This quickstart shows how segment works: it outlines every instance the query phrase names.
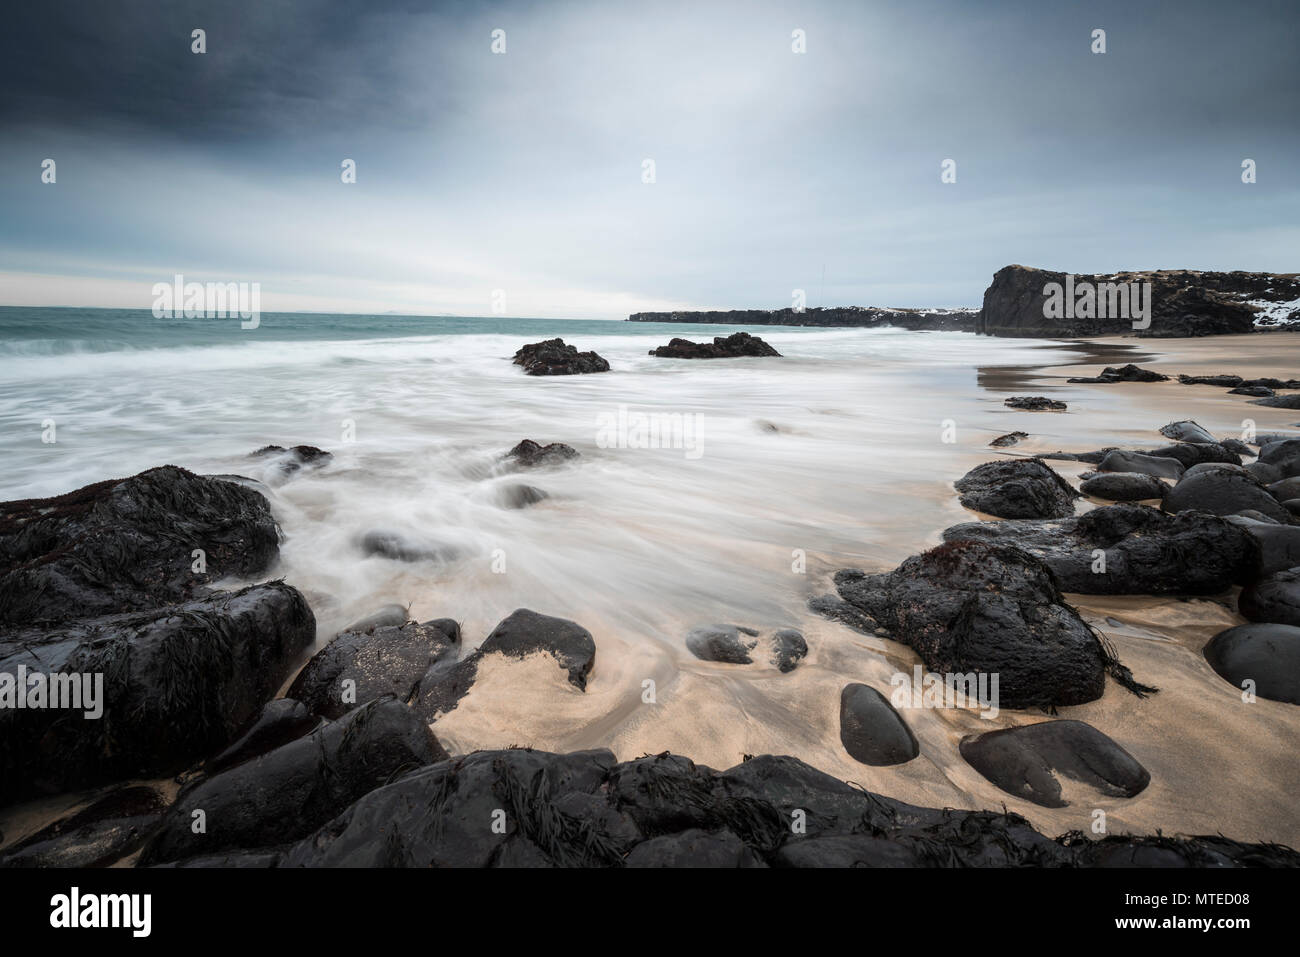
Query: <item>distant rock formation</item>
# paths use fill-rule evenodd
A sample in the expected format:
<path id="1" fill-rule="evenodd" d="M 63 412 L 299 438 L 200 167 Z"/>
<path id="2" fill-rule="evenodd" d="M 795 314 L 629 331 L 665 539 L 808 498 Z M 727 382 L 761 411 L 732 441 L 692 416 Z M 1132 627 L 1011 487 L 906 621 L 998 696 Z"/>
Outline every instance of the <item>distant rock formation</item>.
<path id="1" fill-rule="evenodd" d="M 628 321 L 643 322 L 846 327 L 875 327 L 892 326 L 915 331 L 973 331 L 977 309 L 894 309 L 852 306 L 831 308 L 809 308 L 798 312 L 790 308 L 775 310 L 737 310 L 723 311 L 643 312 L 630 315 Z"/>
<path id="2" fill-rule="evenodd" d="M 895 327 L 912 331 L 966 331 L 1006 337 L 1063 338 L 1124 334 L 1148 337 L 1180 337 L 1249 333 L 1258 330 L 1300 328 L 1300 274 L 1164 270 L 1095 274 L 1070 274 L 1011 264 L 998 271 L 984 295 L 982 309 L 922 309 L 863 307 L 711 311 L 645 312 L 631 314 L 628 321 L 643 322 L 846 327 Z M 1061 286 L 1056 303 L 1050 303 L 1049 283 Z"/>
<path id="3" fill-rule="evenodd" d="M 1106 275 L 1069 274 L 1011 264 L 995 273 L 972 331 L 998 336 L 1017 337 L 1073 337 L 1126 334 L 1148 337 L 1181 337 L 1248 333 L 1266 327 L 1300 323 L 1300 275 L 1238 272 L 1203 272 L 1184 270 L 1125 272 Z M 1053 316 L 1051 283 L 1061 287 L 1062 310 Z"/>

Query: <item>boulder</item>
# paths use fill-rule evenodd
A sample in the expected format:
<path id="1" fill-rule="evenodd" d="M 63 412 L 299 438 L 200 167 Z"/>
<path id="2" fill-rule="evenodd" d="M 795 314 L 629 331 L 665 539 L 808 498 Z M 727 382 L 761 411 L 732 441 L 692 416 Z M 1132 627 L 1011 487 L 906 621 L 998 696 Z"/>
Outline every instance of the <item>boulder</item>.
<path id="1" fill-rule="evenodd" d="M 452 545 L 419 539 L 394 530 L 372 529 L 360 537 L 359 546 L 364 555 L 386 558 L 390 560 L 411 563 L 426 561 L 451 562 L 460 556 L 460 550 Z"/>
<path id="2" fill-rule="evenodd" d="M 0 626 L 60 621 L 149 609 L 207 595 L 210 583 L 226 578 L 250 578 L 264 573 L 278 557 L 278 532 L 265 497 L 239 484 L 201 476 L 173 466 L 164 466 L 124 479 L 103 481 L 56 497 L 0 503 Z M 203 570 L 195 572 L 196 550 L 202 550 Z"/>
<path id="3" fill-rule="evenodd" d="M 372 702 L 309 735 L 209 778 L 180 793 L 140 857 L 143 866 L 236 849 L 266 848 L 303 837 L 347 809 L 351 804 L 404 771 L 447 759 L 446 755 L 427 726 L 406 706 L 390 697 Z M 202 811 L 206 830 L 197 834 L 192 827 L 196 811 Z"/>
<path id="4" fill-rule="evenodd" d="M 1016 396 L 1005 399 L 1004 405 L 1011 408 L 1030 411 L 1062 411 L 1067 409 L 1067 403 L 1041 396 Z"/>
<path id="5" fill-rule="evenodd" d="M 907 723 L 880 692 L 864 684 L 851 683 L 843 687 L 840 698 L 840 741 L 851 757 L 864 764 L 875 766 L 886 766 L 904 763 L 916 757 L 920 751 L 919 744 Z"/>
<path id="6" fill-rule="evenodd" d="M 578 452 L 567 444 L 556 442 L 550 443 L 544 446 L 530 439 L 523 439 L 506 454 L 506 459 L 516 468 L 537 468 L 562 464 L 578 456 Z"/>
<path id="7" fill-rule="evenodd" d="M 1024 439 L 1028 438 L 1028 434 L 1020 431 L 1016 431 L 999 436 L 988 443 L 993 447 L 1009 447 L 1017 444 Z"/>
<path id="8" fill-rule="evenodd" d="M 579 352 L 576 347 L 565 343 L 560 337 L 522 346 L 513 357 L 514 364 L 522 366 L 527 375 L 537 376 L 569 375 L 607 372 L 610 368 L 608 362 L 593 351 Z"/>
<path id="9" fill-rule="evenodd" d="M 1230 471 L 1216 470 L 1183 477 L 1165 496 L 1164 509 L 1173 514 L 1193 510 L 1221 516 L 1236 514 L 1246 510 L 1254 510 L 1283 523 L 1290 523 L 1290 514 L 1271 494 L 1250 475 Z"/>
<path id="10" fill-rule="evenodd" d="M 1160 479 L 1147 474 L 1122 472 L 1110 472 L 1091 477 L 1080 484 L 1080 491 L 1087 496 L 1122 502 L 1146 500 L 1163 498 L 1167 487 Z"/>
<path id="11" fill-rule="evenodd" d="M 793 629 L 783 629 L 775 632 L 771 637 L 772 651 L 770 662 L 775 665 L 783 674 L 793 670 L 808 653 L 808 646 L 802 633 Z"/>
<path id="12" fill-rule="evenodd" d="M 402 605 L 393 603 L 384 606 L 343 628 L 339 633 L 350 632 L 366 632 L 379 627 L 404 625 L 409 619 L 408 608 Z"/>
<path id="13" fill-rule="evenodd" d="M 1007 793 L 1045 807 L 1065 807 L 1070 803 L 1062 798 L 1060 775 L 1082 783 L 1109 797 L 1130 798 L 1145 790 L 1150 780 L 1149 772 L 1128 752 L 1103 733 L 1082 721 L 1058 720 L 965 736 L 958 745 L 962 757 L 986 778 Z"/>
<path id="14" fill-rule="evenodd" d="M 946 542 L 975 541 L 1017 546 L 1045 562 L 1064 591 L 1086 594 L 1205 595 L 1220 593 L 1235 584 L 1245 584 L 1257 574 L 1261 548 L 1247 531 L 1222 518 L 1193 511 L 1171 516 L 1146 505 L 1116 504 L 1097 508 L 1078 517 L 1057 520 L 959 524 L 942 533 Z"/>
<path id="15" fill-rule="evenodd" d="M 1300 627 L 1300 567 L 1295 567 L 1266 576 L 1243 589 L 1238 598 L 1238 608 L 1241 615 L 1253 622 L 1283 624 Z"/>
<path id="16" fill-rule="evenodd" d="M 958 539 L 907 560 L 891 573 L 869 575 L 857 570 L 843 570 L 834 577 L 840 596 L 882 624 L 894 639 L 912 647 L 931 671 L 943 674 L 999 674 L 1000 707 L 1017 708 L 1062 706 L 1094 700 L 1102 694 L 1107 672 L 1137 693 L 1152 690 L 1137 684 L 1075 610 L 1066 604 L 1050 569 L 1034 556 L 1015 547 Z"/>
<path id="17" fill-rule="evenodd" d="M 521 509 L 545 500 L 549 497 L 545 491 L 537 487 L 521 483 L 508 483 L 500 487 L 497 491 L 498 501 L 502 507 L 509 509 Z"/>
<path id="18" fill-rule="evenodd" d="M 1300 705 L 1300 627 L 1285 624 L 1255 623 L 1230 628 L 1215 635 L 1204 648 L 1205 658 L 1217 673 L 1239 689 L 1248 681 L 1254 682 L 1254 693 L 1263 698 Z"/>
<path id="19" fill-rule="evenodd" d="M 757 644 L 758 630 L 724 623 L 693 628 L 686 636 L 686 646 L 693 655 L 701 660 L 736 664 L 748 664 L 752 662 L 751 653 Z"/>
<path id="20" fill-rule="evenodd" d="M 1166 437 L 1178 441 L 1185 442 L 1216 443 L 1214 436 L 1194 421 L 1188 420 L 1180 420 L 1166 425 L 1160 428 L 1159 432 Z"/>
<path id="21" fill-rule="evenodd" d="M 322 719 L 309 711 L 303 703 L 289 698 L 281 698 L 268 702 L 243 734 L 219 754 L 204 764 L 203 771 L 211 775 L 244 762 L 304 736 L 319 727 Z"/>
<path id="22" fill-rule="evenodd" d="M 282 476 L 289 476 L 304 468 L 318 468 L 329 463 L 333 457 L 331 453 L 312 446 L 301 445 L 290 448 L 286 448 L 276 445 L 269 445 L 250 453 L 249 457 L 255 459 L 272 460 Z"/>
<path id="23" fill-rule="evenodd" d="M 697 829 L 688 829 L 677 834 L 666 835 L 645 841 L 637 845 L 625 860 L 625 867 L 673 868 L 678 867 L 703 868 L 742 868 L 767 866 L 758 855 L 733 833 L 725 829 L 712 833 Z"/>
<path id="24" fill-rule="evenodd" d="M 87 807 L 64 817 L 0 852 L 0 868 L 39 867 L 60 867 L 75 868 L 106 867 L 135 851 L 157 827 L 165 808 L 162 796 L 150 786 L 119 787 L 94 801 Z"/>
<path id="25" fill-rule="evenodd" d="M 1094 377 L 1073 377 L 1066 380 L 1070 383 L 1104 383 L 1127 382 L 1149 382 L 1166 381 L 1169 377 L 1151 370 L 1145 369 L 1131 363 L 1120 367 L 1107 367 L 1103 369 L 1102 373 Z"/>
<path id="26" fill-rule="evenodd" d="M 594 665 L 596 647 L 590 632 L 576 623 L 565 619 L 542 615 L 527 609 L 518 609 L 500 623 L 475 652 L 458 662 L 448 658 L 435 662 L 420 679 L 410 694 L 410 704 L 429 722 L 454 709 L 471 688 L 476 679 L 479 664 L 484 656 L 495 653 L 518 659 L 538 652 L 550 654 L 566 672 L 570 683 L 585 691 L 587 679 Z"/>
<path id="27" fill-rule="evenodd" d="M 0 706 L 17 687 L 20 676 L 59 674 L 68 691 L 103 689 L 97 696 L 102 716 L 89 718 L 84 696 L 78 709 L 0 707 L 0 803 L 38 794 L 75 789 L 133 777 L 154 777 L 178 771 L 226 746 L 250 722 L 290 674 L 295 660 L 315 639 L 315 619 L 301 593 L 282 582 L 272 582 L 159 609 L 10 631 L 0 636 Z"/>
<path id="28" fill-rule="evenodd" d="M 1153 457 L 1162 457 L 1176 459 L 1186 468 L 1205 463 L 1225 463 L 1241 465 L 1240 455 L 1227 449 L 1218 443 L 1177 443 L 1170 445 L 1148 450 L 1143 454 Z"/>
<path id="29" fill-rule="evenodd" d="M 985 463 L 973 469 L 955 483 L 962 506 L 1002 518 L 1033 518 L 1056 517 L 1072 514 L 1078 493 L 1052 469 L 1037 459 L 1011 459 Z"/>
<path id="30" fill-rule="evenodd" d="M 1161 478 L 1179 479 L 1185 470 L 1181 462 L 1173 458 L 1121 450 L 1111 450 L 1102 459 L 1097 468 L 1102 472 L 1139 473 Z"/>
<path id="31" fill-rule="evenodd" d="M 714 338 L 712 343 L 698 343 L 680 338 L 673 338 L 668 345 L 649 350 L 652 356 L 689 359 L 701 359 L 747 357 L 780 357 L 780 353 L 760 338 L 743 331 L 725 337 L 719 336 Z"/>
<path id="32" fill-rule="evenodd" d="M 1300 565 L 1300 526 L 1295 525 L 1273 524 L 1252 519 L 1246 516 L 1232 515 L 1225 519 L 1245 531 L 1258 543 L 1260 554 L 1256 576 L 1265 576 L 1292 568 Z"/>
<path id="33" fill-rule="evenodd" d="M 311 713 L 336 720 L 352 710 L 380 697 L 391 695 L 404 702 L 410 698 L 417 683 L 435 664 L 458 657 L 460 648 L 460 627 L 453 619 L 439 619 L 421 623 L 409 622 L 399 626 L 388 625 L 367 630 L 341 633 L 311 659 L 298 675 L 287 692 L 288 696 L 302 702 Z"/>
<path id="34" fill-rule="evenodd" d="M 1275 408 L 1292 409 L 1300 409 L 1300 393 L 1293 393 L 1285 395 L 1276 395 L 1252 399 L 1251 404 Z"/>
<path id="35" fill-rule="evenodd" d="M 1185 384 L 1203 384 L 1226 388 L 1238 387 L 1243 381 L 1241 376 L 1228 374 L 1197 376 L 1181 375 L 1177 376 L 1179 382 Z"/>

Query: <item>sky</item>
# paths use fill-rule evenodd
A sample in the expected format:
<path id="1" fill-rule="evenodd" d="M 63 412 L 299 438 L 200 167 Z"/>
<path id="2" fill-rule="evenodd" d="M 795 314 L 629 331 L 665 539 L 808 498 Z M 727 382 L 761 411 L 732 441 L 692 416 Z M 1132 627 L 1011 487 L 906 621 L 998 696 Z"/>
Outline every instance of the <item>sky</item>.
<path id="1" fill-rule="evenodd" d="M 258 282 L 264 311 L 404 313 L 624 318 L 637 310 L 788 307 L 801 289 L 809 306 L 978 306 L 994 271 L 1012 262 L 1077 273 L 1159 268 L 1300 271 L 1300 4 L 1295 1 L 931 2 L 413 2 L 54 0 L 11 8 L 0 36 L 0 304 L 150 307 L 157 281 Z M 205 30 L 206 53 L 192 53 L 192 30 Z M 1255 160 L 1256 183 L 1242 183 L 1242 160 Z M 944 160 L 955 161 L 955 182 L 941 182 Z M 55 160 L 55 182 L 42 182 L 44 160 Z M 355 161 L 356 182 L 341 181 L 346 159 Z M 1105 30 L 1105 53 L 1093 53 L 1095 29 Z"/>

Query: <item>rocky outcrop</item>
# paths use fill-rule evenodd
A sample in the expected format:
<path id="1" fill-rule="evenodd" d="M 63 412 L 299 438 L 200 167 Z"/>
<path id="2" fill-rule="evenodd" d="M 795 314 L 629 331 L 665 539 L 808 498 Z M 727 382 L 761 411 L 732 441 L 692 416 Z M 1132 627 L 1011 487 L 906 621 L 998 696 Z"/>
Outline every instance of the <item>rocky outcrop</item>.
<path id="1" fill-rule="evenodd" d="M 1138 693 L 1151 690 L 1136 684 L 1088 625 L 1064 601 L 1052 572 L 1037 558 L 1020 548 L 959 539 L 908 559 L 892 572 L 870 575 L 858 570 L 842 570 L 834 578 L 840 596 L 879 623 L 893 639 L 912 647 L 932 672 L 947 674 L 985 673 L 999 676 L 1001 706 L 1010 708 L 1049 707 L 1083 703 L 1101 697 L 1107 672 Z"/>
<path id="2" fill-rule="evenodd" d="M 265 572 L 278 556 L 278 532 L 265 497 L 236 483 L 200 476 L 175 466 L 162 466 L 125 479 L 100 482 L 60 496 L 0 503 L 0 627 L 59 621 L 152 608 L 208 594 L 208 584 L 226 577 L 248 578 Z"/>
<path id="3" fill-rule="evenodd" d="M 578 457 L 580 453 L 567 444 L 554 442 L 544 446 L 530 439 L 523 439 L 505 455 L 512 467 L 529 469 L 562 464 L 573 458 Z"/>
<path id="4" fill-rule="evenodd" d="M 967 508 L 1002 518 L 1037 518 L 1058 517 L 1073 514 L 1075 501 L 1080 495 L 1068 483 L 1049 467 L 1037 459 L 1009 459 L 985 463 L 974 468 L 954 484 L 960 495 L 961 504 Z"/>
<path id="5" fill-rule="evenodd" d="M 576 347 L 565 343 L 560 337 L 522 346 L 513 357 L 514 364 L 523 366 L 526 374 L 536 376 L 568 375 L 607 372 L 610 368 L 608 362 L 593 351 L 579 352 Z"/>
<path id="6" fill-rule="evenodd" d="M 746 332 L 738 332 L 728 336 L 716 336 L 711 343 L 699 343 L 680 338 L 671 339 L 668 345 L 650 350 L 649 354 L 658 357 L 693 359 L 733 358 L 738 357 L 780 357 L 780 353 L 759 337 L 752 336 Z"/>
<path id="7" fill-rule="evenodd" d="M 1255 326 L 1289 321 L 1286 317 L 1272 318 L 1275 305 L 1300 299 L 1300 276 L 1263 273 L 1166 270 L 1099 275 L 1074 273 L 1072 280 L 1064 273 L 1011 264 L 998 271 L 984 295 L 983 306 L 975 322 L 975 331 L 996 336 L 1055 338 L 1125 334 L 1152 337 L 1182 337 L 1253 332 Z M 1112 297 L 1113 286 L 1150 283 L 1150 294 L 1141 296 L 1144 309 L 1149 306 L 1149 314 L 1140 318 L 1131 303 L 1123 310 L 1117 293 Z M 1061 298 L 1074 307 L 1058 317 L 1049 317 L 1048 283 L 1061 285 Z M 1093 302 L 1079 301 L 1092 288 Z"/>
<path id="8" fill-rule="evenodd" d="M 895 309 L 871 307 L 841 307 L 837 308 L 810 308 L 798 311 L 793 309 L 660 312 L 633 313 L 628 321 L 641 322 L 838 327 L 896 327 L 914 331 L 971 331 L 977 311 L 973 309 Z"/>
<path id="9" fill-rule="evenodd" d="M 315 638 L 315 619 L 301 593 L 280 581 L 158 609 L 16 630 L 0 635 L 0 693 L 10 677 L 56 676 L 69 692 L 78 691 L 81 708 L 0 707 L 0 802 L 131 778 L 176 772 L 224 747 L 252 720 L 290 674 L 293 663 Z M 87 696 L 98 687 L 100 715 L 89 718 Z M 56 682 L 46 678 L 47 692 Z"/>
<path id="10" fill-rule="evenodd" d="M 946 542 L 973 541 L 1013 545 L 1044 561 L 1063 590 L 1086 594 L 1212 595 L 1253 579 L 1259 573 L 1260 547 L 1246 530 L 1218 517 L 1192 511 L 1173 516 L 1143 505 L 1118 504 L 1100 507 L 1077 517 L 1051 521 L 970 522 L 954 526 L 942 533 Z"/>

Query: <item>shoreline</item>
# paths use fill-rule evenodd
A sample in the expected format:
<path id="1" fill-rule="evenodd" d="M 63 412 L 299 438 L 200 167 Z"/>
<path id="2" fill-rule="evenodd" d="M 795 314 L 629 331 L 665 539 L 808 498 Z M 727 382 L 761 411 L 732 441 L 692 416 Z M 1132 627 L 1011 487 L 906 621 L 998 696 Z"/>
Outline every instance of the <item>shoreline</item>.
<path id="1" fill-rule="evenodd" d="M 824 755 L 838 722 L 831 704 L 846 679 L 887 687 L 893 671 L 910 672 L 918 661 L 911 649 L 884 638 L 848 634 L 843 626 L 809 617 L 800 623 L 813 652 L 791 675 L 753 671 L 738 673 L 729 665 L 679 658 L 669 672 L 625 646 L 599 616 L 571 615 L 595 633 L 602 657 L 585 692 L 567 685 L 547 655 L 484 661 L 468 699 L 433 723 L 433 730 L 453 754 L 523 743 L 560 751 L 581 747 L 611 747 L 622 761 L 668 749 L 716 767 L 731 767 L 727 754 Z M 1088 721 L 1137 755 L 1152 772 L 1151 788 L 1108 809 L 1116 832 L 1225 833 L 1238 840 L 1300 842 L 1286 796 L 1300 784 L 1285 766 L 1264 759 L 1276 751 L 1266 741 L 1247 754 L 1223 741 L 1218 757 L 1225 767 L 1255 764 L 1277 777 L 1251 808 L 1254 825 L 1224 825 L 1235 806 L 1232 794 L 1217 790 L 1187 804 L 1204 759 L 1155 754 L 1151 745 L 1191 718 L 1208 725 L 1222 714 L 1205 699 L 1233 697 L 1198 655 L 1202 638 L 1241 620 L 1218 599 L 1153 599 L 1068 595 L 1091 623 L 1098 623 L 1136 674 L 1162 686 L 1161 694 L 1140 704 L 1112 685 L 1098 701 L 1061 710 L 1061 717 Z M 969 463 L 1048 451 L 1050 446 L 1079 449 L 1157 442 L 1160 422 L 1192 417 L 1220 433 L 1240 409 L 1256 410 L 1262 432 L 1299 417 L 1295 411 L 1225 403 L 1220 390 L 1175 382 L 1068 386 L 1061 370 L 1138 360 L 1162 371 L 1286 373 L 1275 349 L 1247 349 L 1253 336 L 1242 336 L 1232 359 L 1221 358 L 1206 340 L 1141 340 L 1123 338 L 1042 343 L 1064 361 L 994 367 L 976 374 L 977 394 L 1031 389 L 1073 394 L 1068 414 L 992 412 L 1009 423 L 1069 425 L 1072 438 L 1044 434 L 1006 452 L 967 442 L 947 459 L 933 491 L 948 518 L 969 519 L 950 487 Z M 989 783 L 956 755 L 960 736 L 989 729 L 977 716 L 929 715 L 917 730 L 926 767 L 870 769 L 846 757 L 808 762 L 820 770 L 916 806 L 978 809 L 1004 804 L 1050 836 L 1087 827 L 1079 808 L 1054 812 L 989 789 Z M 658 725 L 625 701 L 647 672 L 668 680 L 677 720 Z M 897 539 L 886 553 L 912 554 L 938 541 L 943 524 Z M 13 807 L 2 812 L 6 848 L 37 826 L 33 818 L 19 824 Z M 809 578 L 823 582 L 843 560 L 809 551 Z M 1046 714 L 1003 712 L 1002 728 L 1051 721 Z M 1259 710 L 1295 726 L 1286 705 L 1260 701 Z M 1142 711 L 1170 701 L 1177 703 L 1155 723 L 1140 721 Z M 1198 661 L 1192 680 L 1184 686 L 1161 679 Z M 1071 482 L 1087 468 L 1083 463 L 1052 463 Z M 1140 423 L 1117 428 L 1124 407 L 1141 409 Z M 774 725 L 780 734 L 765 732 L 763 715 L 797 715 Z M 670 625 L 666 639 L 676 643 L 681 625 Z M 803 704 L 811 699 L 823 703 L 811 714 Z M 797 724 L 804 728 L 796 739 L 788 735 Z M 417 606 L 419 620 L 434 609 Z"/>

